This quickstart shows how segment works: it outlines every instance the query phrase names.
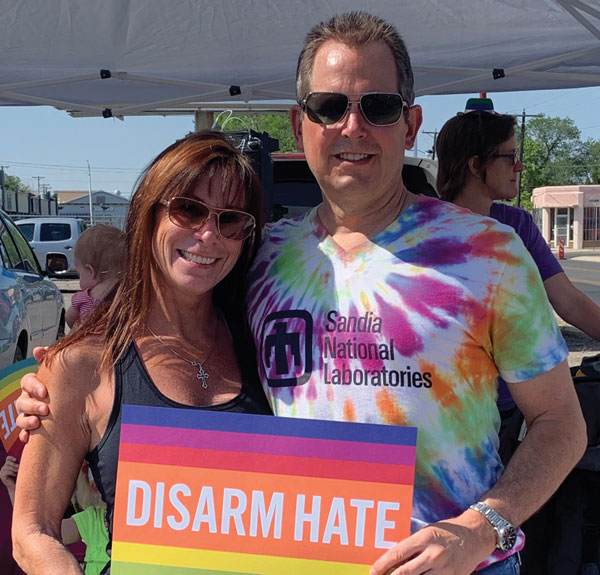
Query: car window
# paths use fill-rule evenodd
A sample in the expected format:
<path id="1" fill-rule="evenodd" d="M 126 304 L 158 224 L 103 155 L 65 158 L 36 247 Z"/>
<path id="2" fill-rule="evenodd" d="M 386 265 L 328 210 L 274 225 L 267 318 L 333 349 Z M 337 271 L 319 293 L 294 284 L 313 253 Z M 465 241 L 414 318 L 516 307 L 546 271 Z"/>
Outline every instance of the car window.
<path id="1" fill-rule="evenodd" d="M 71 237 L 71 227 L 69 223 L 42 223 L 40 227 L 40 241 L 44 242 L 69 240 Z"/>
<path id="2" fill-rule="evenodd" d="M 35 225 L 34 223 L 26 223 L 22 224 L 17 225 L 27 240 L 29 242 L 33 241 L 33 240 Z"/>
<path id="3" fill-rule="evenodd" d="M 42 275 L 41 269 L 34 254 L 32 249 L 24 237 L 20 232 L 17 226 L 8 219 L 5 224 L 16 246 L 20 257 L 21 267 L 17 266 L 18 269 L 37 274 Z"/>
<path id="4" fill-rule="evenodd" d="M 3 222 L 0 220 L 0 242 L 2 245 L 3 264 L 6 269 L 11 269 L 24 270 L 25 266 L 21 258 L 15 243 Z"/>
<path id="5" fill-rule="evenodd" d="M 4 225 L 0 221 L 0 254 L 2 267 L 9 270 L 12 266 L 8 252 L 4 243 L 2 240 L 2 234 L 4 229 Z"/>

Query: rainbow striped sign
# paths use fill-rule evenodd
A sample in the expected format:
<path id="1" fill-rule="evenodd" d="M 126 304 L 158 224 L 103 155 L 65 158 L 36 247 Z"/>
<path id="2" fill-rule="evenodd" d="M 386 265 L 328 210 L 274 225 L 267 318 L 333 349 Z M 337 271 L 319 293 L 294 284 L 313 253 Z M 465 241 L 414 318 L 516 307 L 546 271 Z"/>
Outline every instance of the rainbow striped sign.
<path id="1" fill-rule="evenodd" d="M 126 405 L 123 410 L 115 509 L 111 573 L 134 575 L 243 574 L 280 575 L 366 575 L 370 564 L 388 548 L 410 534 L 417 428 L 307 420 L 207 411 L 132 406 Z"/>
<path id="2" fill-rule="evenodd" d="M 11 365 L 1 370 L 0 371 L 0 438 L 6 452 L 11 455 L 18 456 L 22 448 L 22 444 L 17 441 L 18 437 L 19 429 L 16 424 L 17 412 L 15 402 L 20 394 L 20 379 L 27 373 L 37 371 L 37 364 L 34 358 L 30 358 Z"/>

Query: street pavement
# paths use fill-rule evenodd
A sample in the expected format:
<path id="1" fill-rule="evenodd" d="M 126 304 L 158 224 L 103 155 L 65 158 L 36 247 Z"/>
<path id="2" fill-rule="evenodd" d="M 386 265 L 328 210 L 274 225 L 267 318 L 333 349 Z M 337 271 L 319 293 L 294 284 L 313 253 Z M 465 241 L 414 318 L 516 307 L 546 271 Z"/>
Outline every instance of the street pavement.
<path id="1" fill-rule="evenodd" d="M 559 260 L 566 274 L 575 286 L 593 300 L 596 304 L 600 306 L 600 248 L 579 250 L 565 249 L 565 260 Z M 569 351 L 569 363 L 571 367 L 580 365 L 582 358 L 587 356 L 600 354 L 600 343 L 567 323 L 557 316 L 557 320 L 567 344 Z M 553 251 L 557 257 L 557 251 Z"/>

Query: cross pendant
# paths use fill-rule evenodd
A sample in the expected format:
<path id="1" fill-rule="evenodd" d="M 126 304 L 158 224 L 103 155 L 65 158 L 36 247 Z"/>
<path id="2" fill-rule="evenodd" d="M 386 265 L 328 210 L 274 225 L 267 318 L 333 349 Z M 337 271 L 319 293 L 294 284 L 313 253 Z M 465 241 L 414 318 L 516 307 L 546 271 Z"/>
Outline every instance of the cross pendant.
<path id="1" fill-rule="evenodd" d="M 207 381 L 209 377 L 209 375 L 203 368 L 201 364 L 197 364 L 198 368 L 197 379 L 202 381 L 202 388 L 207 390 L 208 386 L 208 385 Z"/>

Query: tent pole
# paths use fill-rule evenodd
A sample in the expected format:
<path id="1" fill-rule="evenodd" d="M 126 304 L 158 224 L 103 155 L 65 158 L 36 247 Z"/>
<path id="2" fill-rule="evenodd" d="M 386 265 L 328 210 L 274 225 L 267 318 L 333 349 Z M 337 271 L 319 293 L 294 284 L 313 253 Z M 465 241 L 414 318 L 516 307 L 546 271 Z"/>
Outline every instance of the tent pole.
<path id="1" fill-rule="evenodd" d="M 207 112 L 196 110 L 194 114 L 194 123 L 196 132 L 203 130 L 209 130 L 213 124 L 214 116 L 213 112 Z"/>

